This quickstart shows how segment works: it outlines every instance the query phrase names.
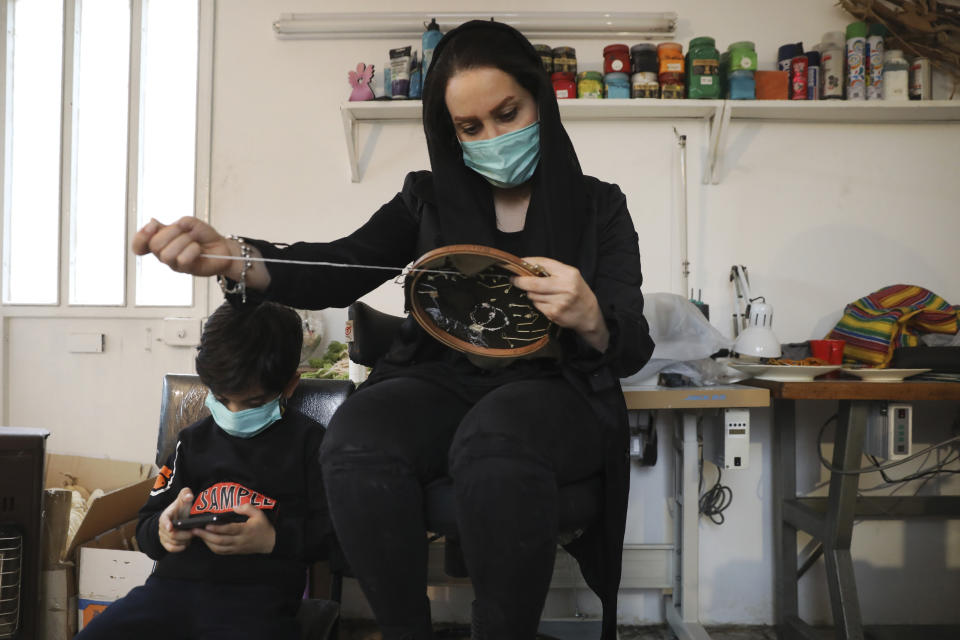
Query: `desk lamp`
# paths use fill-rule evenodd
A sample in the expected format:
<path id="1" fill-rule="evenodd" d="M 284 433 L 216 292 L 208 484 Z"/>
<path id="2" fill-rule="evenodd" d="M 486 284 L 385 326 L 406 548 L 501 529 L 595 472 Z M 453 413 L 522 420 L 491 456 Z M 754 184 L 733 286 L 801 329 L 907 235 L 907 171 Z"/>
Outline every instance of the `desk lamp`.
<path id="1" fill-rule="evenodd" d="M 749 318 L 747 327 L 741 331 L 734 344 L 733 349 L 738 355 L 756 358 L 779 358 L 782 353 L 779 341 L 772 330 L 772 320 L 773 312 L 772 305 L 767 304 L 763 297 L 751 299 L 748 310 Z M 758 303 L 754 300 L 764 300 Z"/>

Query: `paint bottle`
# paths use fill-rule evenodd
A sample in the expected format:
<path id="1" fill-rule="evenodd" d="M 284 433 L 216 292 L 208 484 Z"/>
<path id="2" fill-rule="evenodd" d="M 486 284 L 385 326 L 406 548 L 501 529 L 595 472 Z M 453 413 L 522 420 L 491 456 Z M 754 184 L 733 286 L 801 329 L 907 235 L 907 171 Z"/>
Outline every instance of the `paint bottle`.
<path id="1" fill-rule="evenodd" d="M 791 65 L 794 58 L 803 54 L 803 44 L 798 42 L 783 45 L 778 48 L 777 65 L 777 70 L 787 72 L 787 96 L 792 96 L 792 76 Z"/>
<path id="2" fill-rule="evenodd" d="M 658 63 L 655 44 L 649 43 L 641 43 L 632 46 L 630 50 L 632 61 L 631 67 L 632 71 L 631 82 L 631 98 L 659 98 Z"/>
<path id="3" fill-rule="evenodd" d="M 582 99 L 598 99 L 604 97 L 604 92 L 603 75 L 598 71 L 582 71 L 577 76 L 577 96 Z"/>
<path id="4" fill-rule="evenodd" d="M 844 98 L 844 67 L 845 63 L 844 50 L 844 34 L 840 32 L 827 32 L 823 37 L 820 45 L 821 73 L 822 77 L 820 95 L 822 99 L 827 100 L 833 99 L 838 100 Z"/>
<path id="5" fill-rule="evenodd" d="M 910 73 L 909 96 L 910 100 L 928 100 L 932 99 L 932 76 L 931 63 L 929 59 L 921 57 L 922 58 L 915 58 L 910 65 Z"/>
<path id="6" fill-rule="evenodd" d="M 627 73 L 621 72 L 612 72 L 604 75 L 604 97 L 608 99 L 626 98 L 630 98 L 630 79 Z"/>
<path id="7" fill-rule="evenodd" d="M 909 100 L 909 66 L 901 50 L 892 49 L 885 52 L 883 82 L 883 100 L 904 101 Z"/>
<path id="8" fill-rule="evenodd" d="M 684 58 L 681 44 L 674 42 L 659 43 L 657 49 L 659 64 L 658 80 L 660 85 L 660 98 L 665 99 L 681 99 L 685 97 L 684 68 Z"/>
<path id="9" fill-rule="evenodd" d="M 551 76 L 552 85 L 557 99 L 574 99 L 578 97 L 577 90 L 577 86 L 574 74 L 570 72 L 553 72 Z"/>
<path id="10" fill-rule="evenodd" d="M 867 100 L 878 100 L 883 98 L 883 72 L 884 50 L 884 38 L 888 32 L 884 25 L 878 23 L 870 25 L 866 45 L 865 61 L 867 66 L 866 72 L 867 84 Z"/>
<path id="11" fill-rule="evenodd" d="M 807 100 L 820 100 L 820 86 L 821 56 L 819 52 L 814 50 L 804 54 L 808 61 L 807 74 L 808 72 L 807 87 Z"/>
<path id="12" fill-rule="evenodd" d="M 422 35 L 422 52 L 423 56 L 422 71 L 422 77 L 425 82 L 429 66 L 432 60 L 434 49 L 441 39 L 443 35 L 440 30 L 435 18 L 431 18 L 431 21 Z"/>
<path id="13" fill-rule="evenodd" d="M 422 69 L 417 57 L 417 53 L 415 50 L 411 59 L 410 70 L 410 80 L 408 97 L 411 99 L 420 99 L 422 91 Z"/>
<path id="14" fill-rule="evenodd" d="M 716 47 L 714 38 L 705 36 L 694 38 L 690 42 L 687 57 L 687 87 L 688 97 L 692 99 L 713 99 L 721 97 L 719 77 L 720 55 Z"/>
<path id="15" fill-rule="evenodd" d="M 865 22 L 857 21 L 849 24 L 846 29 L 846 100 L 867 100 L 866 85 L 866 63 L 865 56 L 866 40 L 868 33 L 868 28 Z"/>
<path id="16" fill-rule="evenodd" d="M 389 51 L 391 67 L 391 97 L 394 99 L 407 99 L 409 91 L 410 79 L 409 73 L 411 58 L 411 46 L 406 46 L 393 49 Z"/>
<path id="17" fill-rule="evenodd" d="M 791 100 L 807 100 L 808 62 L 807 57 L 803 55 L 795 56 L 791 61 L 790 70 L 790 85 L 789 96 Z"/>

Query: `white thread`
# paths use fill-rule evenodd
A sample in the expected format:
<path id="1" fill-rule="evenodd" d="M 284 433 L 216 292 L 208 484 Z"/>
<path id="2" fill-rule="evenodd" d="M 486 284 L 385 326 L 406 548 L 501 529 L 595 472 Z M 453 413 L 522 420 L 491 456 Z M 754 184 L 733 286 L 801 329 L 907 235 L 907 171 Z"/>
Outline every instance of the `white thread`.
<path id="1" fill-rule="evenodd" d="M 224 256 L 208 254 L 201 254 L 200 257 L 205 258 L 241 261 L 268 262 L 314 266 L 324 266 L 346 268 L 359 268 L 398 271 L 402 273 L 405 268 L 374 265 L 368 265 L 315 261 L 293 260 L 273 258 L 255 257 L 246 257 Z M 416 271 L 426 273 L 432 273 L 448 275 L 464 275 L 461 272 L 418 268 L 408 268 L 409 272 Z M 490 274 L 482 277 L 504 277 L 498 275 Z"/>

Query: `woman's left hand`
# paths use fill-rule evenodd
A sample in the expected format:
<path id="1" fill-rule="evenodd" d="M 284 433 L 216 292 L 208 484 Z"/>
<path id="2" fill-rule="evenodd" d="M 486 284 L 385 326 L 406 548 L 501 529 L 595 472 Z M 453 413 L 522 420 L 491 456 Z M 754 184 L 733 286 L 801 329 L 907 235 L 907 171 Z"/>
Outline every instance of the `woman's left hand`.
<path id="1" fill-rule="evenodd" d="M 542 257 L 524 257 L 523 261 L 541 266 L 549 275 L 545 277 L 533 276 L 516 276 L 512 278 L 513 284 L 526 292 L 535 307 L 554 323 L 561 327 L 573 329 L 594 348 L 601 352 L 606 350 L 609 340 L 609 333 L 594 292 L 584 280 L 578 269 L 553 259 Z"/>

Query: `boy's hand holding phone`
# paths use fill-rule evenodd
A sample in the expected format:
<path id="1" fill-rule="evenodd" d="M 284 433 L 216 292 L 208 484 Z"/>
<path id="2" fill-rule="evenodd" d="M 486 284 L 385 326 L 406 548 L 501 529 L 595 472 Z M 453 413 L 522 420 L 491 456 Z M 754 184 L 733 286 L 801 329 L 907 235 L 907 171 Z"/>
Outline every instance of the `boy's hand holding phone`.
<path id="1" fill-rule="evenodd" d="M 246 522 L 217 525 L 208 525 L 201 529 L 194 529 L 192 535 L 201 538 L 210 550 L 217 554 L 225 555 L 240 554 L 271 553 L 275 545 L 275 529 L 263 511 L 247 503 L 236 508 L 234 512 L 247 516 Z"/>
<path id="2" fill-rule="evenodd" d="M 159 524 L 159 538 L 162 545 L 168 552 L 175 553 L 183 551 L 189 545 L 194 533 L 190 530 L 178 530 L 174 528 L 173 521 L 177 519 L 183 514 L 188 514 L 194 498 L 192 492 L 188 487 L 183 487 L 175 500 L 168 505 L 160 515 Z"/>

